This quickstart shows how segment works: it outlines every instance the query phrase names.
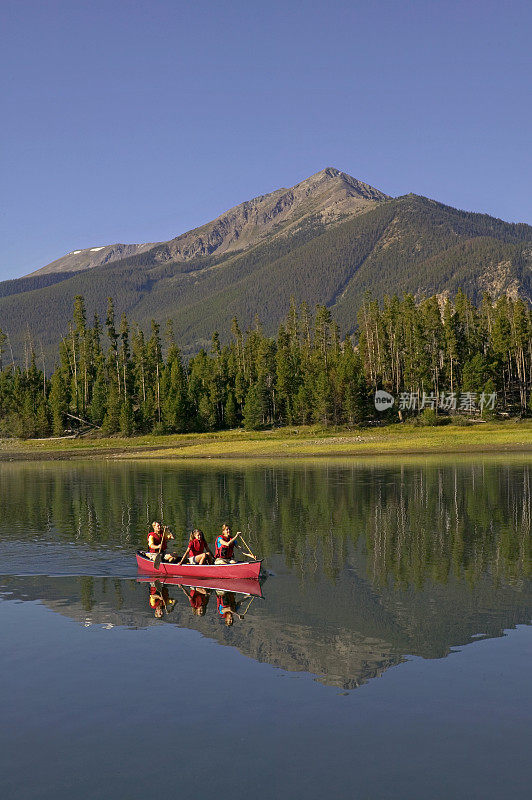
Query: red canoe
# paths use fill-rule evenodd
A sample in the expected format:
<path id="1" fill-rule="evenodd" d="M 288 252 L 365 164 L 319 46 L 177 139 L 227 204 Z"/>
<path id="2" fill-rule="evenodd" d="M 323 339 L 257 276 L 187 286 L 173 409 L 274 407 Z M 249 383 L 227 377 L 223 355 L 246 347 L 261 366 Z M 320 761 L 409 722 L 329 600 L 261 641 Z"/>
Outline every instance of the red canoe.
<path id="1" fill-rule="evenodd" d="M 260 581 L 255 579 L 235 578 L 226 580 L 213 578 L 214 579 L 195 579 L 189 582 L 183 577 L 173 577 L 163 576 L 157 579 L 153 575 L 145 575 L 139 574 L 136 579 L 140 583 L 152 582 L 158 580 L 163 584 L 167 586 L 185 586 L 193 588 L 201 588 L 217 590 L 227 592 L 257 596 L 263 598 L 262 590 Z"/>
<path id="2" fill-rule="evenodd" d="M 175 577 L 206 579 L 258 579 L 260 574 L 262 560 L 232 564 L 210 565 L 195 565 L 184 563 L 182 565 L 161 561 L 159 569 L 155 569 L 153 561 L 145 556 L 142 551 L 137 551 L 136 556 L 139 570 L 148 575 Z"/>

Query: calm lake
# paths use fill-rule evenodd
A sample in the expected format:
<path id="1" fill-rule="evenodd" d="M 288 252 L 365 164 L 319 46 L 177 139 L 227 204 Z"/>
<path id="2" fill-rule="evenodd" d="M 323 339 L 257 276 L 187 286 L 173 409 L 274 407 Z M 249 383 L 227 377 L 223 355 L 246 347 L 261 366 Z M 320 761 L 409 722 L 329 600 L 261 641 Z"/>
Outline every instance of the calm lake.
<path id="1" fill-rule="evenodd" d="M 0 797 L 4 799 L 181 797 L 280 798 L 529 798 L 531 782 L 532 686 L 531 457 L 320 461 L 253 463 L 112 462 L 0 463 L 0 680 L 2 703 L 0 722 Z M 267 574 L 261 596 L 202 592 L 178 585 L 155 586 L 138 579 L 134 551 L 145 544 L 149 522 L 161 517 L 176 533 L 175 551 L 182 555 L 189 530 L 200 526 L 211 543 L 225 520 L 265 559 Z M 226 625 L 218 610 L 222 596 L 237 609 L 232 627 Z M 163 596 L 163 619 L 154 617 L 153 592 Z"/>

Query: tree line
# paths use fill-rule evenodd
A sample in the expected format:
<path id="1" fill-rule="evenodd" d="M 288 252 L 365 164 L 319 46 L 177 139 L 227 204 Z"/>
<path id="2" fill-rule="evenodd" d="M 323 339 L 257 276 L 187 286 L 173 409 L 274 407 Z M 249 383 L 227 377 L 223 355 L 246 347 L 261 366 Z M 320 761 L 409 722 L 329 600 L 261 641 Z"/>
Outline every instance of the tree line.
<path id="1" fill-rule="evenodd" d="M 298 307 L 293 302 L 275 337 L 265 335 L 258 319 L 250 330 L 242 331 L 235 317 L 225 344 L 215 331 L 210 344 L 185 363 L 169 320 L 163 332 L 153 320 L 148 335 L 123 314 L 117 323 L 111 297 L 103 325 L 97 314 L 89 324 L 82 295 L 75 297 L 73 317 L 59 345 L 54 371 L 47 376 L 45 362 L 27 335 L 23 365 L 14 364 L 7 335 L 0 330 L 0 435 L 43 438 L 94 429 L 106 434 L 165 433 L 218 430 L 242 426 L 249 429 L 288 424 L 357 425 L 377 418 L 390 420 L 442 409 L 440 398 L 464 395 L 496 396 L 496 411 L 521 415 L 531 411 L 532 313 L 525 301 L 485 296 L 478 308 L 460 289 L 452 300 L 434 296 L 417 303 L 412 295 L 386 297 L 382 303 L 366 297 L 358 313 L 358 336 L 342 338 L 328 308 L 319 304 L 311 314 L 305 303 Z M 377 388 L 391 393 L 397 402 L 385 412 L 377 412 L 373 400 Z M 447 404 L 446 411 L 460 410 L 456 403 Z"/>

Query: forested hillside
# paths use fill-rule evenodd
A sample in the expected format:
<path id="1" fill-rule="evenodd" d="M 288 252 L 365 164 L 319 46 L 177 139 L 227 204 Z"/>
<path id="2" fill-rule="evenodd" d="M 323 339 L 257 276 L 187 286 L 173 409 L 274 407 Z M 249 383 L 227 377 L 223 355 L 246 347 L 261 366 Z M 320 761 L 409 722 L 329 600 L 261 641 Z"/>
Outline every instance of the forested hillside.
<path id="1" fill-rule="evenodd" d="M 114 298 L 117 314 L 128 313 L 147 334 L 151 318 L 161 324 L 172 318 L 176 338 L 187 357 L 209 343 L 212 330 L 219 330 L 223 342 L 235 315 L 246 329 L 258 314 L 267 334 L 273 334 L 288 310 L 291 297 L 310 306 L 326 305 L 344 335 L 356 331 L 356 311 L 368 291 L 377 299 L 393 293 L 411 292 L 417 300 L 435 293 L 452 297 L 461 286 L 476 304 L 486 292 L 495 298 L 502 295 L 532 301 L 532 226 L 512 224 L 484 215 L 460 211 L 412 194 L 393 200 L 357 182 L 332 169 L 312 178 L 304 193 L 301 185 L 243 204 L 207 226 L 128 257 L 77 272 L 48 273 L 0 284 L 0 325 L 7 334 L 16 360 L 23 358 L 24 339 L 30 337 L 38 351 L 42 348 L 51 369 L 57 341 L 66 334 L 67 323 L 75 296 L 84 296 L 88 315 L 104 315 L 108 296 Z M 258 221 L 257 203 L 263 216 Z"/>
<path id="2" fill-rule="evenodd" d="M 364 423 L 376 417 L 395 419 L 422 412 L 433 423 L 440 414 L 529 413 L 531 406 L 532 347 L 532 312 L 526 303 L 502 297 L 493 303 L 486 295 L 479 309 L 459 290 L 454 302 L 447 300 L 442 308 L 436 295 L 416 305 L 413 295 L 387 297 L 381 307 L 376 301 L 365 301 L 358 312 L 359 339 L 355 346 L 350 336 L 343 341 L 327 307 L 319 304 L 312 319 L 306 305 L 292 304 L 275 337 L 267 336 L 258 322 L 245 332 L 234 317 L 229 330 L 221 332 L 230 342 L 222 346 L 219 333 L 213 330 L 210 347 L 184 363 L 170 320 L 162 338 L 159 324 L 153 319 L 148 337 L 123 314 L 117 327 L 113 302 L 109 300 L 104 331 L 98 317 L 88 323 L 83 297 L 75 297 L 73 319 L 57 351 L 57 367 L 50 378 L 39 364 L 39 356 L 28 341 L 23 368 L 10 362 L 6 336 L 0 330 L 0 435 L 29 437 L 92 429 L 108 434 L 154 433 L 216 430 L 244 425 L 248 429 L 291 423 L 332 425 Z M 384 413 L 376 412 L 372 399 L 377 388 L 394 393 L 395 406 Z"/>

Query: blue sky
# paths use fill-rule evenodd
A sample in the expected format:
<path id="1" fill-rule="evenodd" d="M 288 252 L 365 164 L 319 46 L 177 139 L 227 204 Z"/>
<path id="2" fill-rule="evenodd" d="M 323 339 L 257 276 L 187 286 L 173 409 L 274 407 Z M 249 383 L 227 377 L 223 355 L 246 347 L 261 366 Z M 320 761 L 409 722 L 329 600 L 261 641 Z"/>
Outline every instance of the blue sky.
<path id="1" fill-rule="evenodd" d="M 3 194 L 0 221 L 0 279 L 20 276 L 74 249 L 113 243 L 165 240 L 208 220 L 245 199 L 294 183 L 327 166 L 335 166 L 395 196 L 413 191 L 461 208 L 486 212 L 511 221 L 532 222 L 531 96 L 532 76 L 532 4 L 528 2 L 384 0 L 254 2 L 143 0 L 3 0 L 0 11 L 4 42 L 0 55 L 3 120 L 0 126 Z"/>

